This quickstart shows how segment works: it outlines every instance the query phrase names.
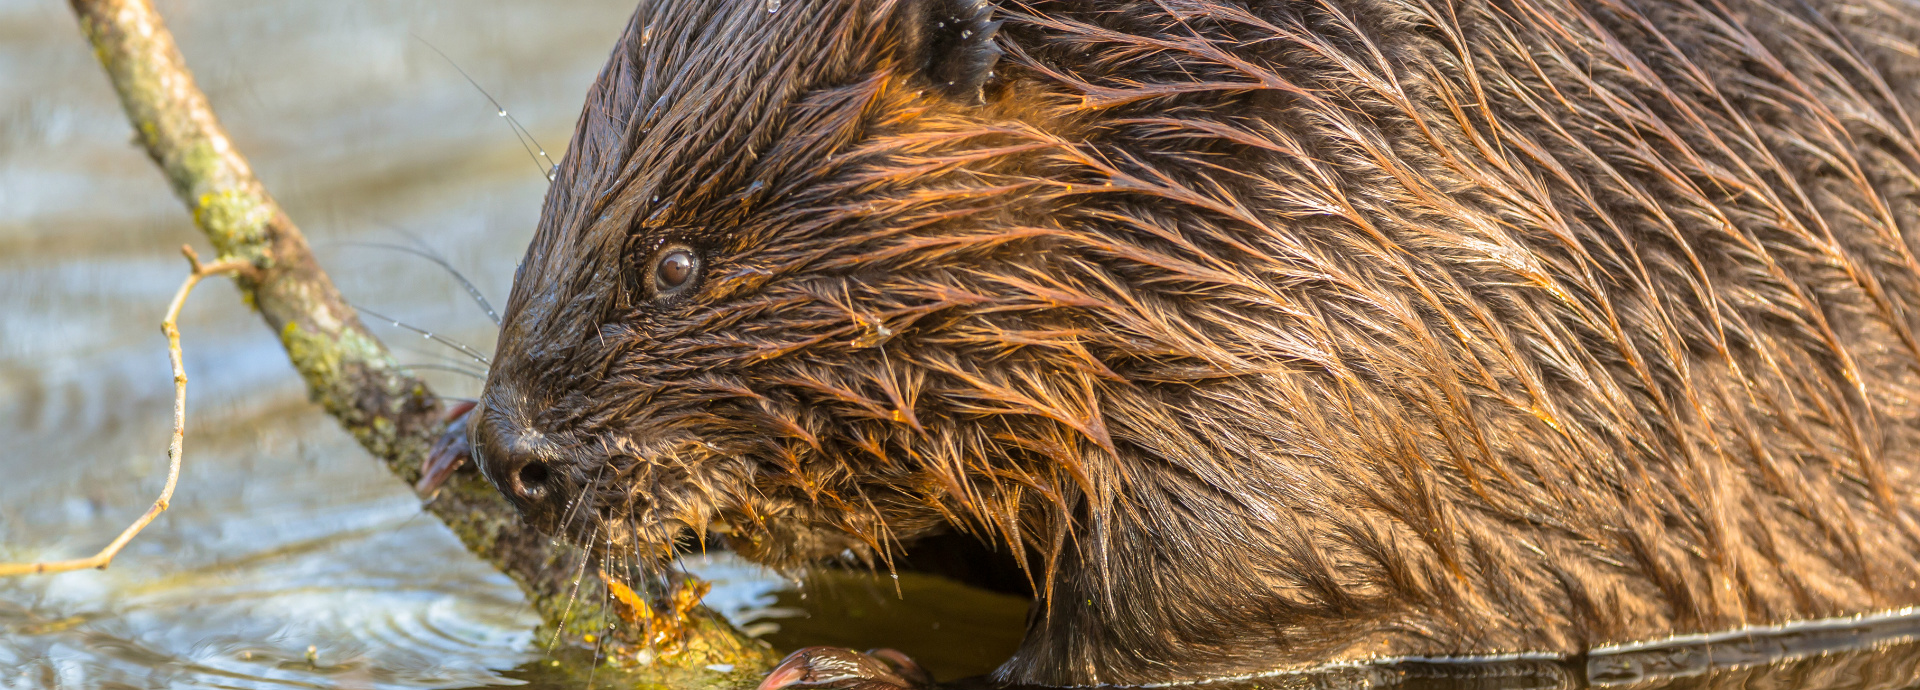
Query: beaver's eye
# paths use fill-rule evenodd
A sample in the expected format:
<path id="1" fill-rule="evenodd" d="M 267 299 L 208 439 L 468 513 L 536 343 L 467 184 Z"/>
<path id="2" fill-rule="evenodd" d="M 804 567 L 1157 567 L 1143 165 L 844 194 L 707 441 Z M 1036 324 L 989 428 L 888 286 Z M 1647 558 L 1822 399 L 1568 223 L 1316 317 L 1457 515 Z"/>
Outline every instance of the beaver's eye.
<path id="1" fill-rule="evenodd" d="M 663 296 L 675 293 L 691 284 L 699 266 L 698 258 L 691 249 L 681 246 L 673 246 L 664 250 L 659 254 L 653 273 L 653 280 L 656 293 Z"/>

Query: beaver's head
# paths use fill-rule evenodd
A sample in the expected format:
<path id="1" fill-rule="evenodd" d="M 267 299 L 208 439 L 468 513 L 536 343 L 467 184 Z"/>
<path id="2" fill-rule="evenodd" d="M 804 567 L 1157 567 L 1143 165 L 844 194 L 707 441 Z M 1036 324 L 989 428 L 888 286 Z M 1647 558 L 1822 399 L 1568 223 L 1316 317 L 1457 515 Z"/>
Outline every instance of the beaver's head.
<path id="1" fill-rule="evenodd" d="M 1081 426 L 1088 392 L 1042 372 L 1041 360 L 1083 360 L 1067 323 L 1031 316 L 1052 309 L 1045 265 L 1053 231 L 1041 223 L 1025 228 L 1019 199 L 1050 190 L 1027 170 L 1047 143 L 982 97 L 999 52 L 986 5 L 976 0 L 650 0 L 643 2 L 592 92 L 515 283 L 472 441 L 485 474 L 540 528 L 598 548 L 663 555 L 677 540 L 712 529 L 760 560 L 783 565 L 846 552 L 872 554 L 939 523 L 973 497 L 958 489 L 1014 442 L 1036 453 L 1073 453 L 1083 440 L 1015 432 L 1025 414 Z"/>

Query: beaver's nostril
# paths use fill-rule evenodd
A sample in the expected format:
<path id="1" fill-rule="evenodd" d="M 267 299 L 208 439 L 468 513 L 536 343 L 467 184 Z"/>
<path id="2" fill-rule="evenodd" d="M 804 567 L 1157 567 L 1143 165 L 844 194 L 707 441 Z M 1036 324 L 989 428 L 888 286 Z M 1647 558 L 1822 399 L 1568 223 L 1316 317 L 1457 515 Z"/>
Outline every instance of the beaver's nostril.
<path id="1" fill-rule="evenodd" d="M 565 459 L 553 450 L 553 445 L 539 433 L 513 421 L 497 411 L 504 408 L 483 403 L 482 408 L 489 413 L 469 423 L 470 446 L 476 451 L 475 458 L 484 475 L 521 513 L 528 522 L 539 529 L 550 533 L 558 524 L 559 503 L 566 495 Z"/>
<path id="2" fill-rule="evenodd" d="M 545 493 L 550 474 L 544 463 L 535 461 L 528 463 L 518 470 L 518 487 L 523 495 L 530 499 L 537 499 Z"/>

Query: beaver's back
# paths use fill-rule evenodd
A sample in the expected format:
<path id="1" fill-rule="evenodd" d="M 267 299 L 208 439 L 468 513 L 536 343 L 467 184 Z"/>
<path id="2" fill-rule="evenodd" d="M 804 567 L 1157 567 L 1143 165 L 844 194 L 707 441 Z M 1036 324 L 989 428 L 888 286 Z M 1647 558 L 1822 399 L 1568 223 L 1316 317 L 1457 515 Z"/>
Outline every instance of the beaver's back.
<path id="1" fill-rule="evenodd" d="M 1920 213 L 1916 7 L 1910 4 L 1683 0 L 1442 2 L 1357 0 L 1319 3 L 1127 3 L 1131 11 L 1075 13 L 1073 4 L 1042 4 L 1008 23 L 1043 84 L 1078 99 L 1091 177 L 1110 193 L 1065 195 L 1106 258 L 1060 281 L 1132 318 L 1130 338 L 1097 356 L 1129 380 L 1162 382 L 1151 396 L 1101 401 L 1113 439 L 1201 478 L 1168 479 L 1167 496 L 1260 496 L 1246 512 L 1289 516 L 1276 527 L 1243 528 L 1231 520 L 1152 518 L 1120 548 L 1125 564 L 1167 560 L 1155 533 L 1201 544 L 1260 543 L 1285 572 L 1216 578 L 1235 558 L 1196 556 L 1195 600 L 1281 591 L 1272 619 L 1344 621 L 1257 633 L 1295 641 L 1294 660 L 1358 654 L 1588 649 L 1591 645 L 1919 604 L 1914 472 L 1920 447 Z M 1152 617 L 1115 648 L 1156 649 L 1151 633 L 1221 613 L 1190 606 Z M 1153 653 L 1096 657 L 1114 676 Z M 1098 574 L 1075 591 L 1097 591 L 1129 576 Z M 1350 620 L 1375 620 L 1375 635 L 1346 636 Z M 1084 657 L 1085 651 L 1051 649 L 1024 657 Z M 1232 374 L 1234 367 L 1280 369 L 1272 376 Z M 1058 681 L 1059 667 L 1023 677 Z"/>

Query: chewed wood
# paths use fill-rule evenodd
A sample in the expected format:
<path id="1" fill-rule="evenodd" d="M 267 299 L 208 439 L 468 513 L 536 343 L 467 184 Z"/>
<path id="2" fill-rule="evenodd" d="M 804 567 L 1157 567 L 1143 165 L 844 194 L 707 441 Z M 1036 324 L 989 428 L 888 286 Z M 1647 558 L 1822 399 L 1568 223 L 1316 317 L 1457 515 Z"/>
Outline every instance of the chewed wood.
<path id="1" fill-rule="evenodd" d="M 885 564 L 918 536 L 957 528 L 1020 554 L 1042 602 L 1000 681 L 1050 685 L 1139 684 L 1231 676 L 1359 658 L 1582 651 L 1598 646 L 1920 605 L 1920 338 L 1920 134 L 1920 5 L 1898 0 L 1070 0 L 994 3 L 994 55 L 944 63 L 990 67 L 979 103 L 933 87 L 897 17 L 921 0 L 786 0 L 776 13 L 760 2 L 647 0 L 595 85 L 516 283 L 474 438 L 492 477 L 533 462 L 549 492 L 520 506 L 538 525 L 652 564 L 697 532 L 721 531 L 740 553 L 787 570 L 835 557 Z M 697 288 L 661 298 L 646 275 L 663 247 L 690 247 L 701 256 Z"/>

